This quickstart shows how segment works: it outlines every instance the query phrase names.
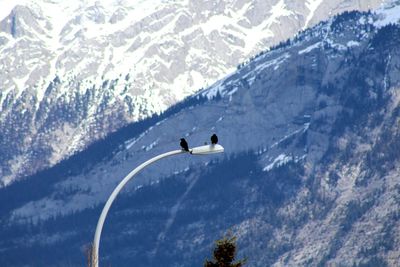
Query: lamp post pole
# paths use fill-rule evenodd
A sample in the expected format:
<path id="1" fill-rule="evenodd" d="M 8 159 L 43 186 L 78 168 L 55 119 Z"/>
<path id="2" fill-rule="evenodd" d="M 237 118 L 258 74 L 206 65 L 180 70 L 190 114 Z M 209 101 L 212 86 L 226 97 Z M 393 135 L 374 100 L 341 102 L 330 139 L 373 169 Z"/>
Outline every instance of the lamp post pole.
<path id="1" fill-rule="evenodd" d="M 99 251 L 100 239 L 105 219 L 112 204 L 115 199 L 124 186 L 126 185 L 128 181 L 132 179 L 136 174 L 149 165 L 161 159 L 171 156 L 180 154 L 189 153 L 192 155 L 204 155 L 217 153 L 221 153 L 225 150 L 221 145 L 215 144 L 217 145 L 209 145 L 201 146 L 193 148 L 188 152 L 183 150 L 175 150 L 161 154 L 150 159 L 140 165 L 133 170 L 119 183 L 110 196 L 107 201 L 102 211 L 97 224 L 92 250 L 91 258 L 92 266 L 97 267 L 99 266 Z"/>

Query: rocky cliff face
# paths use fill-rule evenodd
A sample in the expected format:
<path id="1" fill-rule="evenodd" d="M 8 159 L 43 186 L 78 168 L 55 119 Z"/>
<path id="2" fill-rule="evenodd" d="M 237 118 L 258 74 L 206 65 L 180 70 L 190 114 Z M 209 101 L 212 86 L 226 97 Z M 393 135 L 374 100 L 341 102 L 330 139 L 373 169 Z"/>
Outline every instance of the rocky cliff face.
<path id="1" fill-rule="evenodd" d="M 123 266 L 199 266 L 210 253 L 213 241 L 229 229 L 238 236 L 240 256 L 248 256 L 250 266 L 397 266 L 400 261 L 399 217 L 400 151 L 399 132 L 400 112 L 400 47 L 399 5 L 375 13 L 345 13 L 304 32 L 292 40 L 257 56 L 234 73 L 169 110 L 164 115 L 133 124 L 97 143 L 87 150 L 45 172 L 0 190 L 1 225 L 0 257 L 2 265 L 23 266 L 27 264 L 52 266 L 83 265 L 83 252 L 93 237 L 95 226 L 103 204 L 115 186 L 132 168 L 150 157 L 178 147 L 180 137 L 185 136 L 191 146 L 203 144 L 213 131 L 219 134 L 221 144 L 225 147 L 225 156 L 196 158 L 188 155 L 165 160 L 141 173 L 117 200 L 112 208 L 103 231 L 100 253 L 102 263 Z"/>
<path id="2" fill-rule="evenodd" d="M 2 4 L 0 28 L 0 133 L 0 175 L 2 184 L 7 184 L 15 179 L 52 165 L 130 122 L 137 121 L 164 110 L 178 101 L 234 71 L 237 65 L 269 47 L 292 36 L 297 32 L 339 12 L 355 9 L 364 10 L 378 6 L 382 1 L 375 0 L 363 1 L 324 0 L 292 1 L 279 0 L 267 1 L 113 1 L 14 1 Z"/>

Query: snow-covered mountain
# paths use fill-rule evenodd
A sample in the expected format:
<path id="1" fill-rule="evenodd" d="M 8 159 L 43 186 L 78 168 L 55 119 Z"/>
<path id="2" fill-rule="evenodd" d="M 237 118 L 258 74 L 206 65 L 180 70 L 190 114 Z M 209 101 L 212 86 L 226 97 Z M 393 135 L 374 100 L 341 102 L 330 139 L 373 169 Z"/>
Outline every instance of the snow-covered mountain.
<path id="1" fill-rule="evenodd" d="M 158 1 L 154 0 L 138 1 L 108 0 L 99 1 L 23 0 L 10 1 L 0 0 L 0 127 L 0 179 L 2 184 L 8 184 L 16 178 L 30 174 L 52 165 L 129 122 L 137 121 L 164 110 L 171 105 L 233 71 L 237 65 L 271 46 L 332 15 L 345 10 L 364 10 L 378 6 L 382 0 L 310 0 L 304 1 L 270 0 L 251 1 L 245 0 L 215 1 Z"/>
<path id="2" fill-rule="evenodd" d="M 229 229 L 238 236 L 240 256 L 248 256 L 248 266 L 398 266 L 400 262 L 399 188 L 400 178 L 400 5 L 398 1 L 375 13 L 347 12 L 301 33 L 291 40 L 259 55 L 230 75 L 162 114 L 124 128 L 94 144 L 84 151 L 48 170 L 0 190 L 0 266 L 80 266 L 84 264 L 84 250 L 92 240 L 96 223 L 104 202 L 118 182 L 135 166 L 153 156 L 179 147 L 179 139 L 183 134 L 192 146 L 208 141 L 210 134 L 216 131 L 225 150 L 225 156 L 195 157 L 188 155 L 163 160 L 139 175 L 115 202 L 106 221 L 100 250 L 101 264 L 116 266 L 199 266 L 211 252 L 213 241 Z"/>

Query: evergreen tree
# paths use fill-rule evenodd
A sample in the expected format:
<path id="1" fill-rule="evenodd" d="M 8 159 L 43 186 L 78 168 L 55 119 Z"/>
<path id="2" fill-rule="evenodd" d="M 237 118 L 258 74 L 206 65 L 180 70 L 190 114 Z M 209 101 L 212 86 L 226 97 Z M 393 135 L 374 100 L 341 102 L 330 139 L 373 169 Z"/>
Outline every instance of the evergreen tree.
<path id="1" fill-rule="evenodd" d="M 246 261 L 247 260 L 243 259 L 235 262 L 236 250 L 236 237 L 232 236 L 229 234 L 221 239 L 216 241 L 216 246 L 213 253 L 213 261 L 206 260 L 204 266 L 205 267 L 243 267 Z"/>

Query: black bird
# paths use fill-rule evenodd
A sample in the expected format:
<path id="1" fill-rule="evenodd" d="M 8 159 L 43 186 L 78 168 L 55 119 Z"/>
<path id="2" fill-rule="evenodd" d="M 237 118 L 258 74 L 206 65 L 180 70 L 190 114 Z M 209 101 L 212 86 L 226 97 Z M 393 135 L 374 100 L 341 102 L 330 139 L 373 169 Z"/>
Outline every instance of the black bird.
<path id="1" fill-rule="evenodd" d="M 184 138 L 179 139 L 181 140 L 180 142 L 180 146 L 181 146 L 183 150 L 188 151 L 189 151 L 189 149 L 188 144 Z"/>
<path id="2" fill-rule="evenodd" d="M 213 134 L 211 137 L 211 144 L 215 145 L 216 144 L 218 143 L 218 138 L 216 134 Z"/>

